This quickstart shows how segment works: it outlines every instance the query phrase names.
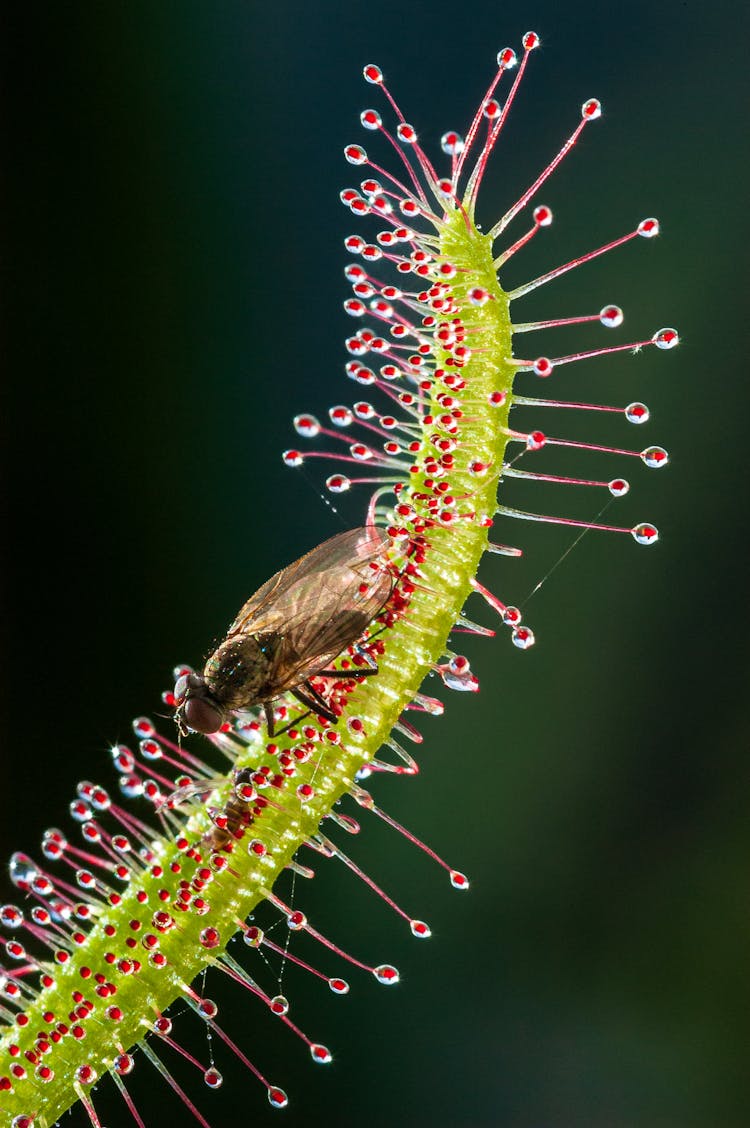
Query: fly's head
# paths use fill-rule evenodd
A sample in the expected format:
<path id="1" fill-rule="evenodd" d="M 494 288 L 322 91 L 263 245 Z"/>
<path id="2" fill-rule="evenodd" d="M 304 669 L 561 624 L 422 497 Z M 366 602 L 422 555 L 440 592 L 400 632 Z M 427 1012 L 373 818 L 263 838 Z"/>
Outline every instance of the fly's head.
<path id="1" fill-rule="evenodd" d="M 203 677 L 192 672 L 181 676 L 177 681 L 174 690 L 176 704 L 175 721 L 180 735 L 185 736 L 192 731 L 207 734 L 215 732 L 220 728 L 225 718 L 222 708 Z"/>

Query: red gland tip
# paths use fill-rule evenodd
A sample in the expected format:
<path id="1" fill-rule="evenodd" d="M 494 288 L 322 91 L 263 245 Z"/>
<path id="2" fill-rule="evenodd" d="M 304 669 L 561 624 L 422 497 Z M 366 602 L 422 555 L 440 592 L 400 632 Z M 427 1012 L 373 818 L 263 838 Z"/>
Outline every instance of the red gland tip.
<path id="1" fill-rule="evenodd" d="M 363 147 L 355 144 L 345 146 L 344 153 L 346 161 L 353 165 L 364 165 L 367 161 L 367 153 Z"/>
<path id="2" fill-rule="evenodd" d="M 460 155 L 464 148 L 464 140 L 462 136 L 454 131 L 448 131 L 442 135 L 440 143 L 443 152 L 450 156 Z"/>
<path id="3" fill-rule="evenodd" d="M 379 113 L 373 109 L 365 109 L 360 115 L 360 122 L 364 128 L 373 131 L 378 130 L 382 128 L 382 120 Z"/>
<path id="4" fill-rule="evenodd" d="M 652 337 L 652 341 L 660 350 L 668 350 L 676 347 L 679 343 L 679 333 L 673 328 L 669 327 L 658 330 Z"/>
<path id="5" fill-rule="evenodd" d="M 651 446 L 641 451 L 639 456 L 645 465 L 649 468 L 660 468 L 668 464 L 669 460 L 668 452 L 663 448 L 659 446 Z"/>
<path id="6" fill-rule="evenodd" d="M 637 234 L 645 238 L 651 238 L 657 236 L 660 232 L 659 220 L 653 217 L 649 217 L 641 221 L 637 228 Z"/>
<path id="7" fill-rule="evenodd" d="M 648 421 L 650 417 L 650 412 L 647 406 L 640 402 L 633 402 L 626 406 L 624 410 L 625 417 L 628 422 L 639 425 Z"/>
<path id="8" fill-rule="evenodd" d="M 607 305 L 600 310 L 599 319 L 602 325 L 608 328 L 614 328 L 618 327 L 623 323 L 624 317 L 622 309 L 615 305 Z"/>
<path id="9" fill-rule="evenodd" d="M 511 637 L 512 643 L 518 648 L 524 650 L 528 649 L 534 645 L 535 641 L 535 637 L 533 632 L 528 626 L 520 626 L 513 631 Z"/>
<path id="10" fill-rule="evenodd" d="M 274 1086 L 270 1086 L 267 1091 L 268 1100 L 272 1107 L 281 1109 L 287 1107 L 288 1103 L 288 1098 L 285 1092 L 281 1088 Z"/>
<path id="11" fill-rule="evenodd" d="M 592 98 L 583 103 L 581 109 L 582 118 L 587 121 L 598 119 L 602 113 L 602 106 L 598 99 Z"/>
<path id="12" fill-rule="evenodd" d="M 373 973 L 380 984 L 385 985 L 393 985 L 399 982 L 400 976 L 398 971 L 393 965 L 383 964 L 373 969 Z"/>
<path id="13" fill-rule="evenodd" d="M 658 530 L 652 523 L 644 522 L 637 525 L 631 529 L 631 534 L 638 544 L 645 545 L 649 545 L 655 543 L 659 538 Z"/>
<path id="14" fill-rule="evenodd" d="M 411 124 L 402 121 L 397 128 L 397 137 L 403 142 L 409 144 L 416 144 L 418 139 L 417 132 Z"/>

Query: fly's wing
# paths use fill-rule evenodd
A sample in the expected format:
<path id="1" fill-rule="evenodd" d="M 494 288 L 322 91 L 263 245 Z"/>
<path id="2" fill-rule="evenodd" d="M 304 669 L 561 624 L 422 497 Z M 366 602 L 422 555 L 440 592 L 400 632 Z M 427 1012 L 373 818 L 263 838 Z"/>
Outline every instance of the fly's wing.
<path id="1" fill-rule="evenodd" d="M 298 685 L 327 667 L 344 650 L 358 639 L 389 598 L 394 583 L 388 572 L 371 573 L 371 581 L 367 594 L 361 595 L 358 590 L 360 580 L 354 589 L 342 590 L 337 594 L 327 583 L 319 588 L 317 606 L 313 609 L 310 601 L 311 614 L 295 621 L 293 625 L 284 629 L 273 673 L 274 687 L 279 694 Z"/>
<path id="2" fill-rule="evenodd" d="M 372 570 L 370 564 L 384 559 L 390 541 L 385 532 L 372 525 L 344 532 L 326 541 L 267 581 L 244 605 L 227 632 L 227 639 L 243 634 L 277 633 L 295 643 L 298 654 L 337 655 L 359 635 L 387 601 L 392 588 L 392 580 L 388 572 Z M 337 638 L 343 634 L 346 622 L 346 637 L 338 648 L 330 650 Z M 356 624 L 347 615 L 355 615 L 362 624 L 357 633 L 352 633 Z"/>

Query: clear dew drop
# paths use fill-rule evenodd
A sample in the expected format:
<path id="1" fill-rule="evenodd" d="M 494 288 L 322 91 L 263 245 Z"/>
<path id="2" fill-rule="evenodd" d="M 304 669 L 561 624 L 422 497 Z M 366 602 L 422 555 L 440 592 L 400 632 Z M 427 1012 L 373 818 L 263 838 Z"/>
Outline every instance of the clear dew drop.
<path id="1" fill-rule="evenodd" d="M 435 698 L 429 697 L 423 694 L 417 693 L 412 700 L 412 707 L 420 711 L 423 711 L 434 716 L 440 716 L 444 714 L 445 706 L 443 702 Z"/>
<path id="2" fill-rule="evenodd" d="M 457 655 L 446 665 L 437 668 L 443 682 L 450 689 L 466 692 L 477 692 L 479 688 L 479 681 L 471 671 L 469 661 L 465 657 Z"/>
<path id="3" fill-rule="evenodd" d="M 215 1067 L 209 1067 L 204 1074 L 204 1083 L 211 1089 L 217 1089 L 221 1087 L 223 1083 L 223 1076 Z"/>
<path id="4" fill-rule="evenodd" d="M 535 641 L 535 637 L 533 631 L 528 627 L 522 626 L 517 628 L 513 631 L 511 636 L 513 644 L 518 648 L 524 650 L 528 649 L 534 645 Z"/>
<path id="5" fill-rule="evenodd" d="M 310 1046 L 310 1051 L 313 1062 L 317 1064 L 329 1064 L 332 1060 L 332 1055 L 329 1049 L 325 1045 L 313 1042 Z"/>
<path id="6" fill-rule="evenodd" d="M 622 309 L 615 305 L 607 305 L 600 310 L 599 319 L 603 326 L 609 328 L 617 328 L 623 323 L 624 317 Z"/>
<path id="7" fill-rule="evenodd" d="M 649 545 L 654 543 L 659 539 L 659 535 L 658 531 L 654 525 L 648 522 L 642 522 L 637 525 L 631 530 L 631 534 L 638 544 L 645 545 Z"/>
<path id="8" fill-rule="evenodd" d="M 650 238 L 658 236 L 660 229 L 659 221 L 654 217 L 649 217 L 640 222 L 637 229 L 637 234 L 645 238 Z"/>
<path id="9" fill-rule="evenodd" d="M 9 873 L 11 881 L 16 888 L 24 889 L 30 885 L 38 875 L 38 870 L 31 858 L 21 852 L 17 852 L 12 855 L 9 866 Z"/>
<path id="10" fill-rule="evenodd" d="M 403 143 L 410 144 L 416 144 L 418 140 L 418 136 L 414 126 L 407 122 L 400 122 L 396 129 L 397 136 Z"/>
<path id="11" fill-rule="evenodd" d="M 158 742 L 152 739 L 144 739 L 139 742 L 139 749 L 143 758 L 150 761 L 158 760 L 162 758 L 163 754 L 161 747 Z"/>
<path id="12" fill-rule="evenodd" d="M 207 927 L 200 932 L 199 939 L 202 946 L 207 949 L 212 949 L 218 947 L 221 941 L 219 930 L 213 927 Z"/>
<path id="13" fill-rule="evenodd" d="M 512 48 L 506 47 L 499 51 L 497 55 L 497 65 L 506 69 L 513 69 L 517 64 L 517 58 L 516 53 Z"/>
<path id="14" fill-rule="evenodd" d="M 342 474 L 335 474 L 327 477 L 325 484 L 328 491 L 332 493 L 342 493 L 348 491 L 352 484 L 349 478 Z"/>
<path id="15" fill-rule="evenodd" d="M 608 484 L 608 489 L 612 496 L 618 498 L 624 496 L 629 492 L 630 486 L 628 481 L 622 478 L 617 478 L 611 480 Z"/>
<path id="16" fill-rule="evenodd" d="M 628 422 L 639 425 L 647 422 L 650 417 L 650 412 L 647 406 L 640 402 L 632 402 L 625 409 L 625 416 Z"/>
<path id="17" fill-rule="evenodd" d="M 88 1086 L 93 1084 L 97 1079 L 98 1075 L 96 1071 L 90 1064 L 86 1063 L 79 1066 L 75 1072 L 75 1078 L 80 1084 Z"/>
<path id="18" fill-rule="evenodd" d="M 354 422 L 354 416 L 353 411 L 344 405 L 337 405 L 330 408 L 328 413 L 331 421 L 335 426 L 343 428 L 348 427 Z"/>
<path id="19" fill-rule="evenodd" d="M 655 333 L 652 339 L 654 344 L 661 350 L 669 350 L 675 347 L 679 344 L 679 334 L 674 328 L 669 327 L 661 329 Z"/>
<path id="20" fill-rule="evenodd" d="M 652 468 L 660 468 L 668 464 L 669 460 L 668 452 L 663 448 L 659 446 L 651 446 L 640 452 L 640 458 L 647 467 Z"/>
<path id="21" fill-rule="evenodd" d="M 363 69 L 363 75 L 366 81 L 371 84 L 382 84 L 383 80 L 383 76 L 381 68 L 375 64 L 366 64 Z"/>
<path id="22" fill-rule="evenodd" d="M 328 983 L 329 987 L 334 994 L 340 995 L 344 995 L 348 993 L 350 988 L 347 981 L 337 977 L 328 979 Z"/>
<path id="23" fill-rule="evenodd" d="M 287 1014 L 289 1010 L 289 1001 L 284 995 L 277 995 L 270 999 L 269 1006 L 272 1012 L 278 1016 L 282 1016 Z"/>
<path id="24" fill-rule="evenodd" d="M 451 156 L 460 154 L 464 148 L 464 140 L 462 136 L 454 131 L 448 131 L 442 135 L 440 142 L 441 148 L 444 153 Z"/>
<path id="25" fill-rule="evenodd" d="M 14 930 L 21 927 L 24 923 L 24 916 L 20 909 L 16 906 L 7 903 L 0 908 L 0 923 L 4 927 Z"/>
<path id="26" fill-rule="evenodd" d="M 382 964 L 373 969 L 373 973 L 378 982 L 384 985 L 393 985 L 399 982 L 400 978 L 399 972 L 393 965 L 387 964 Z"/>
<path id="27" fill-rule="evenodd" d="M 270 1086 L 267 1092 L 268 1100 L 272 1107 L 281 1109 L 287 1107 L 288 1103 L 288 1097 L 284 1090 L 275 1086 Z"/>
<path id="28" fill-rule="evenodd" d="M 264 931 L 256 926 L 250 926 L 243 933 L 243 940 L 246 945 L 253 948 L 258 948 L 263 944 L 264 938 Z"/>
<path id="29" fill-rule="evenodd" d="M 143 781 L 137 776 L 132 775 L 128 776 L 119 776 L 118 785 L 123 796 L 130 799 L 140 797 L 143 792 Z"/>
<path id="30" fill-rule="evenodd" d="M 125 1076 L 131 1073 L 135 1064 L 134 1059 L 129 1053 L 121 1053 L 114 1059 L 114 1070 L 121 1076 Z"/>
<path id="31" fill-rule="evenodd" d="M 453 888 L 463 891 L 468 890 L 470 886 L 469 879 L 461 871 L 451 870 L 450 873 L 450 881 Z"/>
<path id="32" fill-rule="evenodd" d="M 422 939 L 429 938 L 432 934 L 430 927 L 424 921 L 413 919 L 409 923 L 412 934 L 417 938 Z"/>
<path id="33" fill-rule="evenodd" d="M 293 423 L 295 431 L 301 436 L 307 438 L 314 438 L 319 434 L 321 427 L 319 421 L 315 416 L 308 414 L 294 416 Z"/>

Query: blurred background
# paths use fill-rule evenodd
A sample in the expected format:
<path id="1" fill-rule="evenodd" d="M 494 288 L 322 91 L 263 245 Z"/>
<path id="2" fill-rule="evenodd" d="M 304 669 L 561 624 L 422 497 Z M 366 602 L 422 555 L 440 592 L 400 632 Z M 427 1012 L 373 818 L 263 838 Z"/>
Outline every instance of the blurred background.
<path id="1" fill-rule="evenodd" d="M 750 771 L 747 715 L 747 360 L 739 345 L 747 298 L 746 9 L 739 4 L 631 3 L 620 6 L 490 3 L 185 3 L 22 6 L 2 38 L 7 113 L 3 263 L 7 335 L 2 733 L 2 846 L 34 851 L 45 826 L 62 824 L 78 778 L 114 783 L 106 748 L 130 737 L 130 718 L 157 710 L 176 661 L 198 663 L 252 590 L 305 549 L 362 518 L 365 495 L 344 498 L 338 516 L 317 496 L 324 475 L 285 469 L 279 452 L 296 441 L 290 416 L 360 397 L 344 376 L 344 236 L 359 227 L 338 202 L 338 189 L 360 179 L 342 158 L 345 143 L 363 139 L 358 112 L 379 98 L 361 79 L 362 64 L 376 62 L 432 155 L 445 128 L 465 129 L 503 48 L 532 27 L 543 39 L 485 184 L 479 217 L 489 226 L 521 192 L 574 127 L 584 98 L 601 97 L 605 114 L 539 196 L 557 220 L 503 276 L 511 287 L 658 215 L 663 237 L 631 244 L 527 299 L 522 317 L 573 316 L 616 301 L 627 313 L 623 329 L 520 339 L 518 354 L 559 353 L 647 336 L 665 324 L 681 329 L 681 349 L 591 362 L 559 371 L 541 393 L 651 407 L 652 422 L 638 429 L 616 420 L 532 418 L 535 425 L 591 441 L 668 447 L 673 463 L 662 472 L 579 458 L 547 464 L 594 476 L 627 473 L 633 488 L 605 517 L 627 525 L 648 518 L 662 531 L 658 546 L 639 549 L 629 537 L 588 534 L 524 608 L 538 643 L 521 654 L 506 636 L 462 644 L 483 684 L 479 696 L 449 695 L 445 718 L 425 720 L 419 779 L 377 781 L 380 803 L 473 878 L 469 895 L 454 894 L 440 870 L 372 821 L 350 852 L 435 934 L 423 945 L 345 873 L 319 865 L 319 879 L 294 894 L 315 923 L 364 959 L 398 964 L 403 983 L 390 992 L 355 974 L 343 1000 L 288 970 L 283 981 L 298 1024 L 335 1051 L 324 1070 L 255 1002 L 210 982 L 226 1027 L 293 1103 L 274 1114 L 254 1078 L 215 1047 L 225 1086 L 210 1094 L 196 1076 L 185 1082 L 212 1124 L 363 1125 L 638 1128 L 739 1128 L 750 1123 L 747 1054 L 750 1005 Z M 489 559 L 482 577 L 506 602 L 521 603 L 573 542 L 569 531 L 504 522 L 494 538 L 524 547 L 524 560 Z M 147 1123 L 188 1122 L 183 1106 L 140 1065 L 132 1088 Z M 511 496 L 531 508 L 594 518 L 598 500 L 538 487 Z M 96 1098 L 108 1128 L 132 1122 L 107 1082 Z M 187 1016 L 177 1030 L 206 1058 L 205 1036 Z"/>

